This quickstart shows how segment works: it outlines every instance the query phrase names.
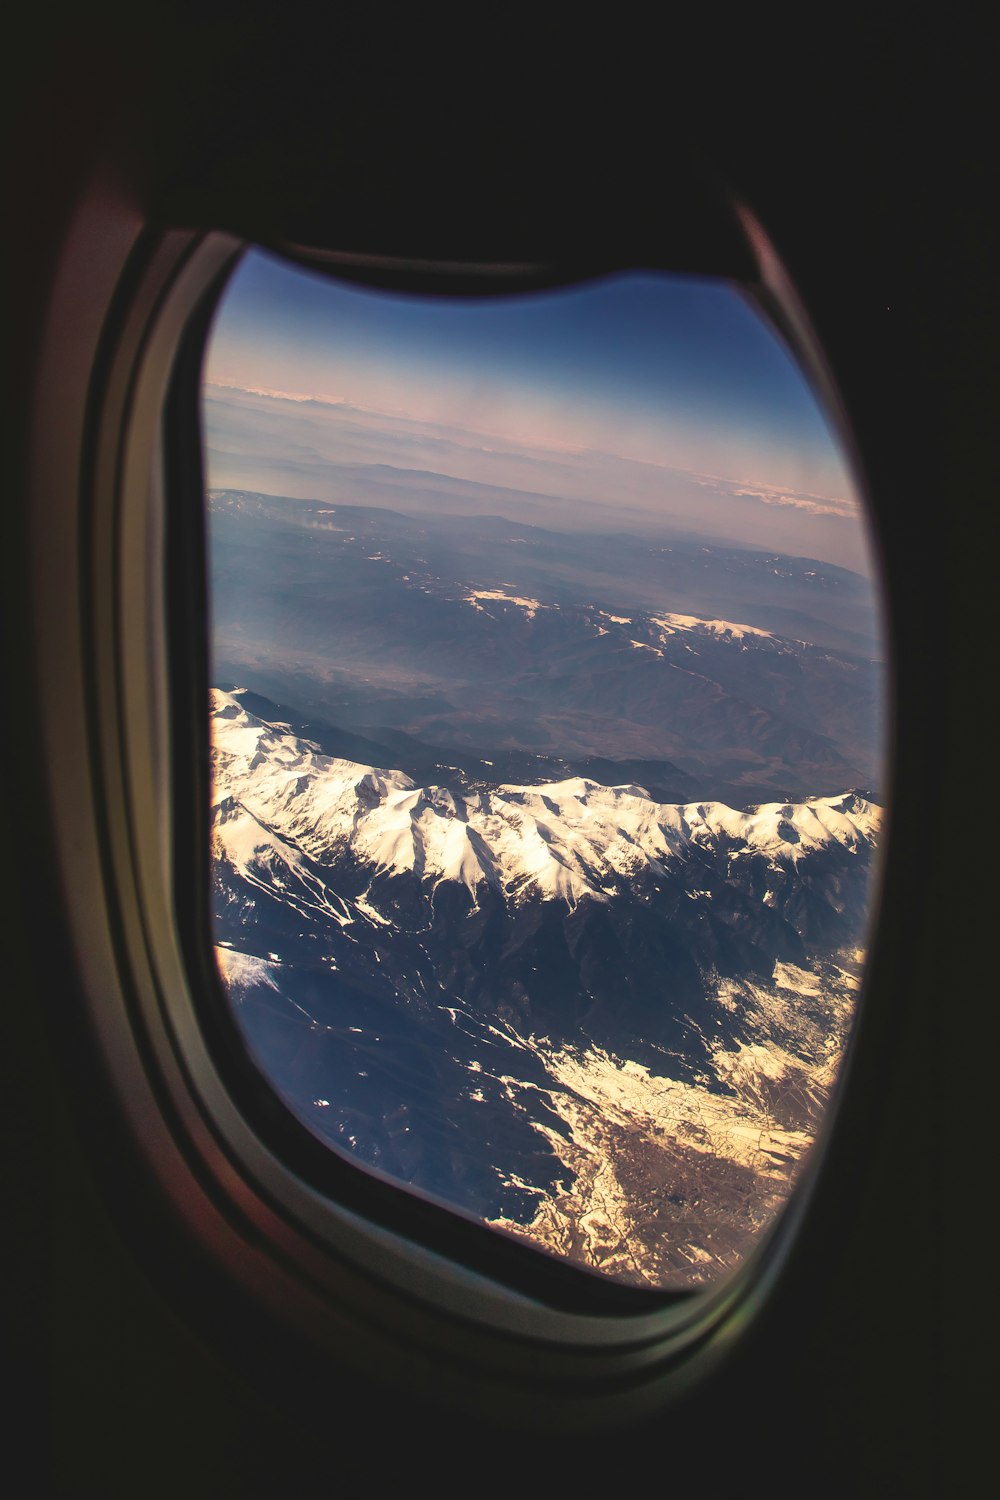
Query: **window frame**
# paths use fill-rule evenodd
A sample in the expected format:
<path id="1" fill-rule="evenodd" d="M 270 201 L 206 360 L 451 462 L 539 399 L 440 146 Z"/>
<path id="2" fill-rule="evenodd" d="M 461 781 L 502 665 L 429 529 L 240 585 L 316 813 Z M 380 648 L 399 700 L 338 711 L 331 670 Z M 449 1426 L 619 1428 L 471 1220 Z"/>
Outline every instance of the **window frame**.
<path id="1" fill-rule="evenodd" d="M 167 580 L 183 576 L 170 552 L 191 543 L 192 496 L 201 507 L 200 454 L 176 443 L 176 422 L 190 422 L 198 348 L 223 279 L 242 246 L 231 234 L 147 230 L 135 215 L 118 213 L 117 232 L 93 269 L 102 289 L 89 309 L 76 385 L 85 391 L 76 445 L 45 465 L 61 503 L 51 518 L 62 548 L 61 577 L 78 588 L 81 649 L 66 656 L 62 678 L 73 677 L 74 721 L 67 746 L 46 688 L 55 779 L 82 748 L 81 764 L 58 800 L 79 796 L 69 822 L 87 845 L 91 883 L 67 897 L 82 949 L 93 931 L 84 986 L 107 1081 L 168 1206 L 207 1256 L 236 1278 L 253 1301 L 315 1347 L 381 1365 L 405 1354 L 441 1399 L 482 1407 L 485 1393 L 515 1420 L 566 1429 L 631 1420 L 704 1379 L 773 1290 L 794 1245 L 843 1102 L 839 1087 L 806 1170 L 772 1230 L 740 1269 L 716 1287 L 691 1295 L 607 1296 L 604 1285 L 527 1247 L 512 1246 L 508 1258 L 546 1268 L 534 1279 L 466 1263 L 459 1215 L 434 1208 L 456 1227 L 452 1246 L 415 1237 L 320 1192 L 273 1149 L 264 1119 L 237 1099 L 206 1037 L 206 1019 L 221 991 L 208 948 L 191 939 L 198 926 L 180 915 L 181 902 L 198 905 L 198 892 L 174 865 L 202 839 L 195 823 L 178 818 L 177 760 L 188 756 L 189 798 L 207 785 L 206 679 L 176 669 L 204 627 L 204 586 L 190 569 L 191 592 L 168 609 Z M 743 225 L 761 269 L 760 303 L 785 333 L 836 420 L 841 412 L 803 316 L 758 225 L 743 211 Z M 593 1286 L 594 1311 L 583 1311 L 573 1296 L 534 1287 L 554 1267 L 556 1280 Z M 411 283 L 428 269 L 411 263 L 392 270 Z M 411 1216 L 414 1197 L 394 1186 L 389 1190 Z M 848 1074 L 859 1031 L 857 1019 L 841 1077 Z M 476 1234 L 506 1246 L 502 1237 L 476 1226 Z M 179 506 L 189 529 L 166 519 Z M 196 719 L 201 723 L 201 753 L 191 739 Z M 53 631 L 42 654 L 60 647 Z"/>

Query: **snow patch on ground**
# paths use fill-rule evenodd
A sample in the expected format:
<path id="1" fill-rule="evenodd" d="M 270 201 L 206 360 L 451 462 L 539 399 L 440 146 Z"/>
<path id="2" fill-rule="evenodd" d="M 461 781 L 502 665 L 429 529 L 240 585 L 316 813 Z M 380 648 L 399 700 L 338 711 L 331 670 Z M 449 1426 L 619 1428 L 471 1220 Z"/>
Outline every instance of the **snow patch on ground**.
<path id="1" fill-rule="evenodd" d="M 526 618 L 533 619 L 538 610 L 553 607 L 544 605 L 539 600 L 509 594 L 499 589 L 481 590 L 470 590 L 465 596 L 465 601 L 471 604 L 482 612 L 481 601 L 490 601 L 514 605 L 525 610 Z"/>
<path id="2" fill-rule="evenodd" d="M 238 998 L 251 987 L 265 986 L 277 992 L 281 989 L 275 973 L 281 968 L 280 962 L 270 961 L 217 944 L 214 949 L 217 967 L 230 992 Z"/>
<path id="3" fill-rule="evenodd" d="M 678 613 L 667 613 L 663 615 L 650 616 L 651 623 L 659 627 L 668 635 L 681 631 L 695 631 L 733 640 L 742 640 L 748 637 L 771 639 L 775 638 L 772 632 L 745 624 L 733 622 L 722 619 L 706 619 Z"/>
<path id="4" fill-rule="evenodd" d="M 712 1072 L 725 1091 L 656 1075 L 646 1066 L 596 1047 L 555 1047 L 544 1038 L 521 1038 L 521 1042 L 543 1060 L 552 1085 L 544 1087 L 501 1074 L 497 1078 L 513 1107 L 525 1109 L 530 1093 L 542 1093 L 569 1135 L 534 1117 L 532 1123 L 565 1168 L 570 1180 L 549 1193 L 531 1189 L 539 1201 L 528 1224 L 500 1216 L 492 1224 L 555 1253 L 642 1285 L 699 1286 L 715 1279 L 743 1259 L 753 1239 L 780 1211 L 818 1129 L 836 1079 L 853 1011 L 853 974 L 827 963 L 819 974 L 782 964 L 780 978 L 770 985 L 724 980 L 717 985 L 716 1004 L 743 1014 L 747 1039 L 734 1049 L 715 1048 Z M 806 996 L 812 1009 L 804 1015 L 794 997 Z"/>

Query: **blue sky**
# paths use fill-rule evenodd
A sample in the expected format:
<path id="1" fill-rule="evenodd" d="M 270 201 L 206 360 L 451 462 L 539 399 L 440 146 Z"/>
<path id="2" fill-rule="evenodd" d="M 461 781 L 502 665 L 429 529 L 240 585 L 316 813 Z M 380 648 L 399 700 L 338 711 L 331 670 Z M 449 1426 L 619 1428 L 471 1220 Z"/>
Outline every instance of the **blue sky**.
<path id="1" fill-rule="evenodd" d="M 600 524 L 673 527 L 870 570 L 868 546 L 851 477 L 812 392 L 789 355 L 738 290 L 722 282 L 632 272 L 556 292 L 485 300 L 422 299 L 353 288 L 253 251 L 242 260 L 222 300 L 206 363 L 209 483 L 300 495 L 337 496 L 337 465 L 377 464 L 442 473 L 464 481 L 580 500 L 582 524 Z"/>

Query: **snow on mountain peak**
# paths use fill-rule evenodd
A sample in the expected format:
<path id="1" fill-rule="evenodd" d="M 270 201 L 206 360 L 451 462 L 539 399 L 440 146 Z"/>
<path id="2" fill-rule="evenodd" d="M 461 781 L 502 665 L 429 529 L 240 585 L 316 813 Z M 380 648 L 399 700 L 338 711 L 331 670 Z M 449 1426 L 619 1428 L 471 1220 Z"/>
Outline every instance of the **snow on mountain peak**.
<path id="1" fill-rule="evenodd" d="M 229 794 L 270 827 L 293 836 L 301 848 L 311 856 L 322 856 L 361 808 L 382 806 L 390 796 L 413 788 L 413 781 L 401 771 L 374 767 L 324 755 L 314 743 L 299 738 L 247 712 L 233 695 L 212 689 L 213 760 L 215 781 L 214 801 Z"/>
<path id="2" fill-rule="evenodd" d="M 745 624 L 736 623 L 721 619 L 706 619 L 679 613 L 668 613 L 661 615 L 650 615 L 650 621 L 669 635 L 681 631 L 698 631 L 734 640 L 742 640 L 748 636 L 770 639 L 774 638 L 772 632 Z"/>
<path id="3" fill-rule="evenodd" d="M 464 597 L 466 602 L 479 612 L 483 612 L 483 602 L 495 602 L 504 605 L 513 605 L 524 610 L 526 619 L 530 620 L 534 618 L 538 610 L 550 608 L 536 599 L 514 595 L 502 589 L 477 589 L 468 591 Z"/>
<path id="4" fill-rule="evenodd" d="M 419 787 L 404 773 L 325 756 L 316 746 L 249 714 L 232 695 L 215 691 L 212 718 L 217 823 L 234 820 L 233 806 L 241 809 L 238 859 L 246 867 L 258 829 L 261 858 L 272 858 L 275 837 L 324 864 L 346 853 L 384 873 L 414 873 L 421 881 L 462 883 L 474 897 L 483 882 L 514 900 L 534 894 L 575 904 L 586 896 L 606 901 L 608 883 L 631 878 L 647 868 L 655 873 L 693 848 L 718 849 L 732 859 L 751 852 L 787 864 L 835 843 L 853 853 L 875 843 L 881 811 L 855 792 L 794 803 L 767 803 L 743 813 L 720 803 L 658 804 L 638 785 L 606 786 L 583 776 L 537 785 L 501 785 L 462 797 L 438 786 Z"/>

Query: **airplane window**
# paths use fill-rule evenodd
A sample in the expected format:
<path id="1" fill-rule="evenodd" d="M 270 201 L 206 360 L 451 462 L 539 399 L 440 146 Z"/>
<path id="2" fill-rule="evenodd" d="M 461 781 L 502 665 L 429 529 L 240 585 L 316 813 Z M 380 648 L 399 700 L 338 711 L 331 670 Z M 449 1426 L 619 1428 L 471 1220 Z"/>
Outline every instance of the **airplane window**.
<path id="1" fill-rule="evenodd" d="M 632 272 L 534 294 L 454 300 L 359 289 L 255 251 L 245 254 L 221 299 L 208 346 L 202 392 L 211 627 L 212 921 L 218 972 L 249 1055 L 284 1105 L 333 1151 L 382 1178 L 550 1254 L 624 1284 L 661 1290 L 705 1286 L 741 1264 L 790 1196 L 834 1093 L 863 974 L 885 792 L 886 648 L 872 546 L 855 478 L 806 377 L 750 299 L 727 282 Z"/>

